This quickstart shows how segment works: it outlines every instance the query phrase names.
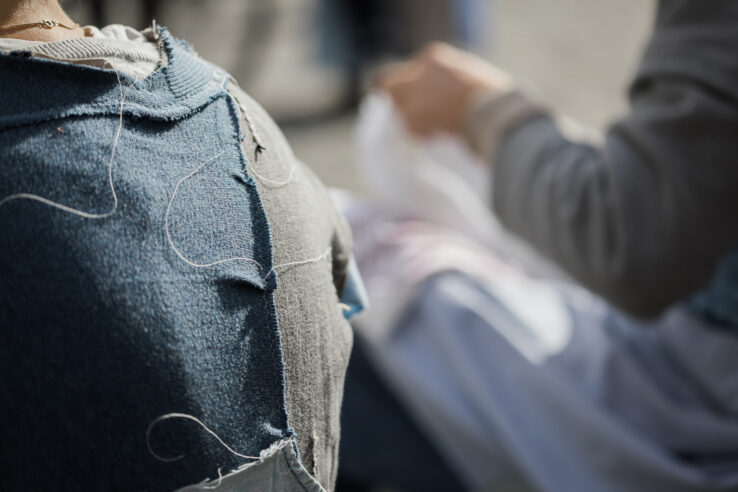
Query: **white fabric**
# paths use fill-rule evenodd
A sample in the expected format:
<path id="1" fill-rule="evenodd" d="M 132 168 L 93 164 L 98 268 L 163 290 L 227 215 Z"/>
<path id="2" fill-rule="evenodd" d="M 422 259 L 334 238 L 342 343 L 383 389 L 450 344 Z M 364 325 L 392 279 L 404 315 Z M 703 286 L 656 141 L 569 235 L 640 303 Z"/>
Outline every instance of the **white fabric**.
<path id="1" fill-rule="evenodd" d="M 650 325 L 633 320 L 583 290 L 544 273 L 547 267 L 504 233 L 484 204 L 489 192 L 476 184 L 482 181 L 459 141 L 423 142 L 410 139 L 386 97 L 374 97 L 362 107 L 357 133 L 360 166 L 374 193 L 365 203 L 342 197 L 342 204 L 354 232 L 357 262 L 367 288 L 372 309 L 357 318 L 356 329 L 368 342 L 377 369 L 432 442 L 470 488 L 481 488 L 518 471 L 543 491 L 654 491 L 693 492 L 738 490 L 738 349 L 738 337 L 695 318 L 677 307 Z"/>
<path id="2" fill-rule="evenodd" d="M 86 30 L 90 37 L 121 41 L 126 41 L 142 43 L 147 43 L 151 42 L 149 38 L 140 31 L 133 28 L 132 27 L 119 24 L 113 24 L 100 28 L 93 26 L 85 26 L 84 29 Z"/>
<path id="3" fill-rule="evenodd" d="M 119 24 L 113 24 L 99 29 L 93 26 L 84 27 L 89 36 L 49 42 L 30 41 L 11 38 L 0 38 L 0 51 L 7 52 L 22 50 L 30 52 L 34 56 L 43 57 L 61 61 L 104 68 L 111 68 L 136 78 L 144 78 L 166 62 L 153 39 L 152 30 L 147 30 L 142 32 Z"/>
<path id="4" fill-rule="evenodd" d="M 374 296 L 371 300 L 372 313 L 364 322 L 373 326 L 365 333 L 371 337 L 385 337 L 407 303 L 426 279 L 442 271 L 461 271 L 473 276 L 481 272 L 510 267 L 489 256 L 490 250 L 507 262 L 535 275 L 556 278 L 566 278 L 564 274 L 536 254 L 529 246 L 508 234 L 490 212 L 492 177 L 488 166 L 476 158 L 459 138 L 448 135 L 421 141 L 410 136 L 387 94 L 377 93 L 369 96 L 362 104 L 356 129 L 357 165 L 370 189 L 370 207 L 365 207 L 346 194 L 337 194 L 339 205 L 354 224 L 355 246 L 358 258 L 372 258 L 359 265 L 365 283 Z"/>

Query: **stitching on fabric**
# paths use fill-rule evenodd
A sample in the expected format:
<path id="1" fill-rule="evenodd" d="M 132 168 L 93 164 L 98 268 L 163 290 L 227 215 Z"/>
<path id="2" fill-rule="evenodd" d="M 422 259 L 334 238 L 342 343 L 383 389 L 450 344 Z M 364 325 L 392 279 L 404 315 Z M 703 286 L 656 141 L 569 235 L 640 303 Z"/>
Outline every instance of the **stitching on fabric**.
<path id="1" fill-rule="evenodd" d="M 324 489 L 307 471 L 296 459 L 296 456 L 291 455 L 288 451 L 284 453 L 289 469 L 306 492 L 324 491 Z"/>
<path id="2" fill-rule="evenodd" d="M 245 141 L 246 137 L 240 129 L 241 125 L 241 120 L 245 121 L 246 127 L 251 135 L 252 142 L 255 148 L 254 153 L 254 161 L 257 162 L 259 155 L 268 149 L 263 145 L 254 125 L 242 101 L 226 88 L 225 90 L 238 110 L 240 117 L 238 122 L 239 126 L 239 142 L 241 145 Z M 283 180 L 275 180 L 264 176 L 259 173 L 251 163 L 247 159 L 247 165 L 249 172 L 255 176 L 266 188 L 280 188 L 285 186 L 296 180 L 297 176 L 297 165 L 293 162 L 287 178 Z M 235 80 L 231 79 L 236 86 Z"/>
<path id="3" fill-rule="evenodd" d="M 187 264 L 195 268 L 207 268 L 230 262 L 241 261 L 253 263 L 262 271 L 266 268 L 254 258 L 244 257 L 231 257 L 207 263 L 197 263 L 187 258 L 176 246 L 173 241 L 169 227 L 169 220 L 172 204 L 182 183 L 199 172 L 209 164 L 214 162 L 223 155 L 225 151 L 223 151 L 204 162 L 178 181 L 170 198 L 165 212 L 164 223 L 165 233 L 169 244 L 171 248 L 179 258 Z M 276 272 L 277 269 L 287 268 L 319 262 L 327 258 L 331 252 L 331 247 L 316 257 L 274 265 L 263 277 L 265 281 L 272 272 Z"/>
<path id="4" fill-rule="evenodd" d="M 136 101 L 131 101 L 123 114 L 134 119 L 150 118 L 160 121 L 179 121 L 188 117 L 220 98 L 226 96 L 222 94 L 213 94 L 194 107 L 190 107 L 188 98 L 181 98 L 177 104 L 165 105 L 144 105 Z M 55 113 L 50 111 L 45 113 L 41 112 L 27 115 L 13 115 L 4 122 L 0 120 L 0 132 L 12 128 L 19 128 L 36 125 L 40 123 L 65 119 L 72 117 L 97 116 L 118 114 L 117 105 L 112 105 L 108 103 L 94 103 L 87 103 L 80 108 Z M 169 110 L 169 114 L 153 114 L 158 110 Z"/>
<path id="5" fill-rule="evenodd" d="M 255 457 L 255 461 L 249 462 L 237 467 L 223 476 L 222 467 L 218 467 L 218 478 L 215 484 L 209 485 L 213 480 L 207 478 L 196 484 L 183 487 L 183 489 L 189 489 L 193 488 L 205 490 L 214 490 L 221 486 L 224 480 L 229 479 L 232 475 L 241 473 L 255 466 L 263 465 L 267 460 L 271 459 L 275 460 L 276 473 L 281 476 L 289 474 L 294 476 L 294 472 L 290 469 L 289 464 L 287 448 L 290 447 L 294 448 L 296 442 L 294 438 L 280 440 L 275 442 L 267 448 L 261 451 L 259 457 Z M 287 463 L 286 471 L 281 471 L 277 465 L 280 461 L 280 457 Z"/>
<path id="6" fill-rule="evenodd" d="M 170 92 L 176 100 L 176 104 L 147 101 L 142 105 L 140 101 L 134 99 L 129 106 L 129 110 L 126 114 L 138 119 L 144 115 L 163 121 L 175 121 L 183 119 L 225 94 L 218 92 L 201 101 L 196 101 L 213 84 L 213 80 L 200 86 L 193 86 L 192 90 L 180 95 Z M 37 124 L 43 122 L 56 120 L 72 116 L 96 116 L 102 113 L 118 114 L 117 105 L 102 103 L 91 102 L 70 111 L 53 113 L 38 112 L 34 114 L 14 115 L 5 118 L 5 122 L 0 121 L 0 130 Z M 185 56 L 194 57 L 181 47 L 176 45 L 174 40 L 165 28 L 161 28 L 159 42 L 169 62 L 158 69 L 144 79 L 135 78 L 135 80 L 148 80 L 150 84 L 152 77 L 162 77 L 171 91 L 170 79 L 173 55 L 174 51 L 181 50 Z M 103 72 L 114 71 L 120 81 L 120 75 L 114 68 L 106 69 L 83 65 L 75 65 L 71 68 L 77 69 Z M 66 62 L 50 59 L 31 58 L 31 63 L 46 63 L 70 68 Z M 207 65 L 211 70 L 211 76 L 219 70 L 215 66 L 195 58 L 195 61 Z M 153 114 L 151 110 L 169 110 L 170 114 L 160 115 Z M 11 57 L 0 52 L 0 59 Z M 139 111 L 129 111 L 134 108 Z"/>

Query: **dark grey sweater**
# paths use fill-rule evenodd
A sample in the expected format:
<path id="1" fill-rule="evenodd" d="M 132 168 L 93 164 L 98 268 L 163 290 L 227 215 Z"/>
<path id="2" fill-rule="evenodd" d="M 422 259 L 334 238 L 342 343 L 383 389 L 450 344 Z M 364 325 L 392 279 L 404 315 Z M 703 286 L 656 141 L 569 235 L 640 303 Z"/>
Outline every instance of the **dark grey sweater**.
<path id="1" fill-rule="evenodd" d="M 620 307 L 638 316 L 652 316 L 708 284 L 720 259 L 738 245 L 738 27 L 738 0 L 661 0 L 655 30 L 630 90 L 631 114 L 612 125 L 601 148 L 568 141 L 547 115 L 529 116 L 509 127 L 495 153 L 494 209 L 504 223 L 568 271 L 575 279 Z"/>

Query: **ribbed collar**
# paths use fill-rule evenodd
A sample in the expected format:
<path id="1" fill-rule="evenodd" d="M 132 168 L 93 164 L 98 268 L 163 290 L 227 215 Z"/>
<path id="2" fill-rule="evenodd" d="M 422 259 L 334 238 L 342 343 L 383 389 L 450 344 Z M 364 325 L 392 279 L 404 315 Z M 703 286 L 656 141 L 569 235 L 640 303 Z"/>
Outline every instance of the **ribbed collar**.
<path id="1" fill-rule="evenodd" d="M 47 42 L 37 42 L 8 38 L 0 40 L 0 51 L 26 51 L 49 58 L 60 60 L 106 59 L 115 58 L 131 62 L 145 62 L 157 65 L 161 62 L 161 54 L 153 38 L 153 31 L 147 29 L 143 34 L 148 36 L 150 41 L 146 42 L 98 37 L 83 37 Z"/>
<path id="2" fill-rule="evenodd" d="M 223 70 L 199 58 L 186 43 L 171 36 L 164 27 L 156 31 L 160 59 L 169 61 L 144 79 L 137 79 L 111 70 L 30 56 L 27 50 L 0 54 L 0 124 L 0 128 L 74 115 L 119 114 L 121 92 L 125 86 L 126 102 L 123 111 L 126 115 L 162 120 L 174 120 L 185 117 L 215 98 L 223 96 L 225 84 L 229 77 Z M 107 43 L 91 43 L 89 39 L 79 46 L 73 46 L 81 56 L 100 57 L 107 48 L 115 52 L 118 48 Z"/>

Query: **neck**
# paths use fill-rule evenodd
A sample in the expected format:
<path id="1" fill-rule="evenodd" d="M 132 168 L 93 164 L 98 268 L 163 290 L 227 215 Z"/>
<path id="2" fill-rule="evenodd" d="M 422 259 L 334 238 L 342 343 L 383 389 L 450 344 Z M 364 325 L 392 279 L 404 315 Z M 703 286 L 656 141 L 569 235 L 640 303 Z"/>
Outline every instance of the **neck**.
<path id="1" fill-rule="evenodd" d="M 44 19 L 52 20 L 70 27 L 74 26 L 75 22 L 63 11 L 58 0 L 0 0 L 0 27 L 15 26 L 39 22 Z M 45 42 L 84 36 L 84 31 L 81 27 L 70 30 L 58 26 L 51 29 L 46 29 L 36 26 L 20 28 L 0 29 L 0 37 L 21 39 L 32 41 L 41 41 Z"/>

